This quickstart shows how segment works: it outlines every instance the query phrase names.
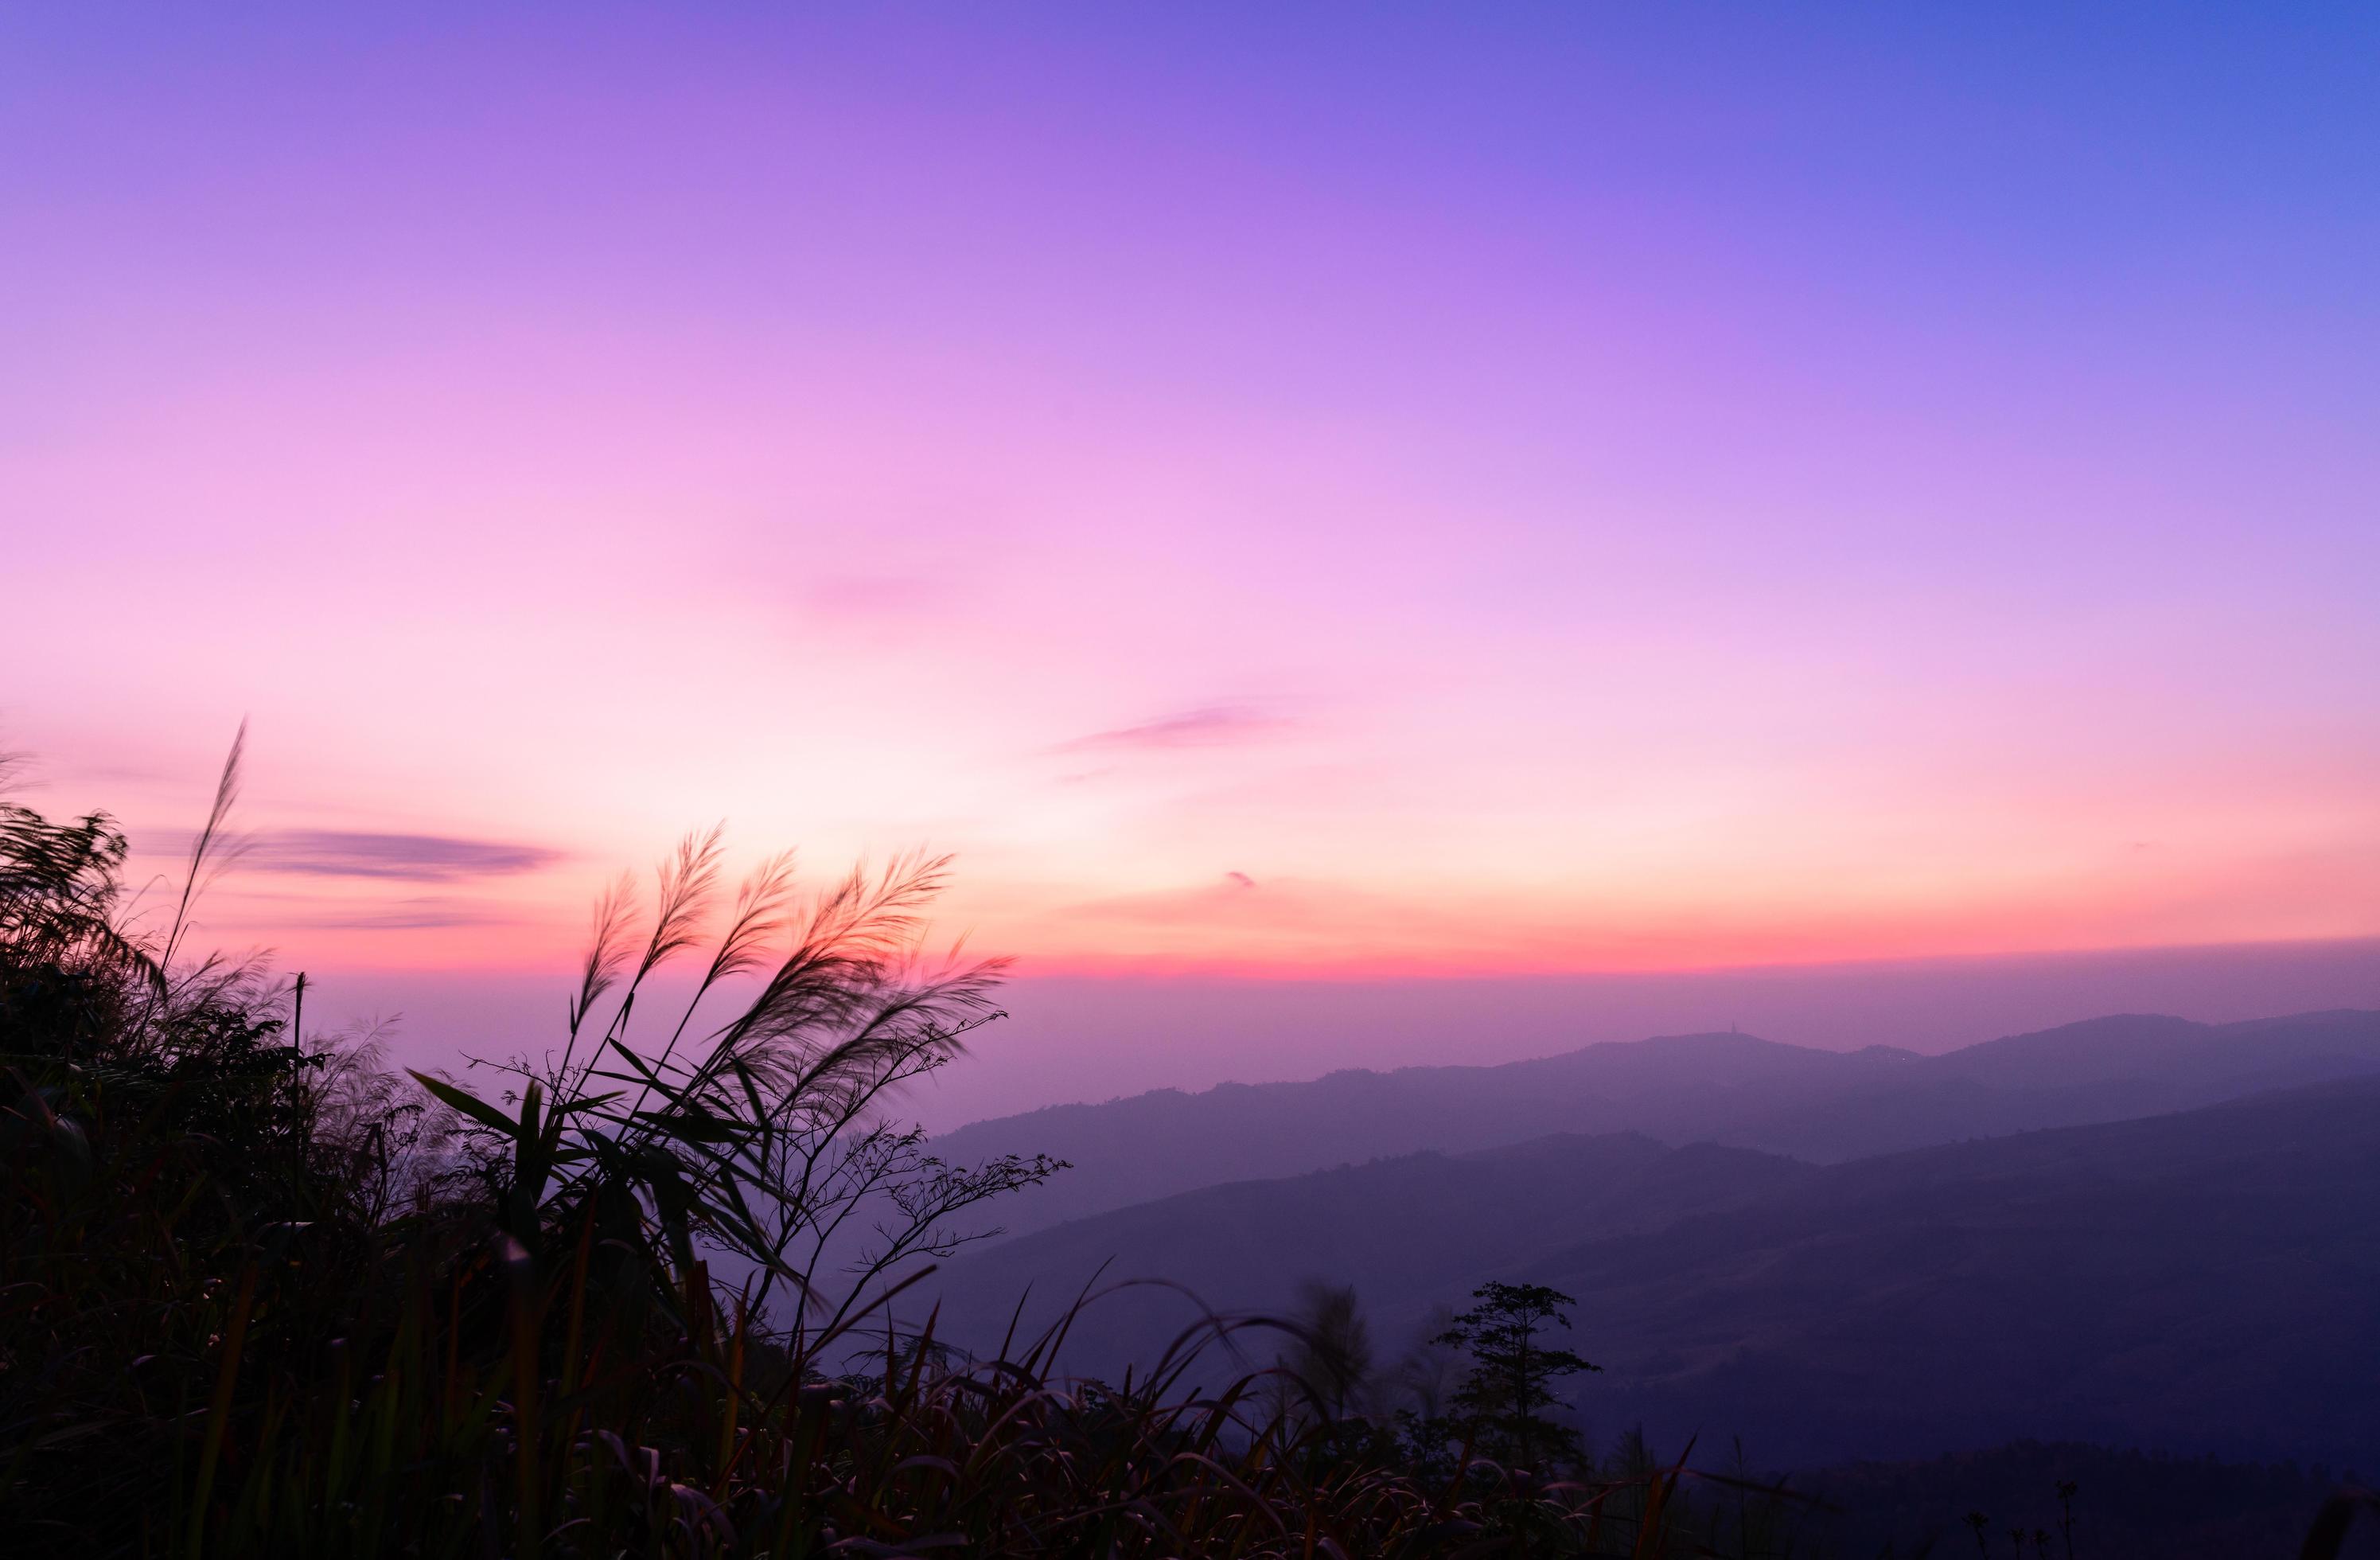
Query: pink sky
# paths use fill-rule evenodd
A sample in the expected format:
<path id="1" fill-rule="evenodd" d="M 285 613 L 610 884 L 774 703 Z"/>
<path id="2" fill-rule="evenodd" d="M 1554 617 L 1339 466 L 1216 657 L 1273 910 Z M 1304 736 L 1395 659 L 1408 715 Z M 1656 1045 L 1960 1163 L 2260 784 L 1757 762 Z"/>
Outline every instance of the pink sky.
<path id="1" fill-rule="evenodd" d="M 0 499 L 9 605 L 0 737 L 40 756 L 40 806 L 113 808 L 152 843 L 188 828 L 236 724 L 255 722 L 247 820 L 267 847 L 212 904 L 210 930 L 314 968 L 525 971 L 566 960 L 595 886 L 718 817 L 747 852 L 797 843 L 816 870 L 919 843 L 961 853 L 947 923 L 1047 974 L 1538 975 L 2380 935 L 2380 555 L 2371 82 L 2337 39 L 2240 24 L 2123 50 L 2114 94 L 2096 42 L 1929 22 L 1737 36 L 1563 12 L 1309 24 L 1254 12 L 1166 18 L 1056 8 L 1017 21 L 591 10 L 565 29 L 460 14 L 117 18 L 76 9 L 6 23 L 0 174 Z"/>

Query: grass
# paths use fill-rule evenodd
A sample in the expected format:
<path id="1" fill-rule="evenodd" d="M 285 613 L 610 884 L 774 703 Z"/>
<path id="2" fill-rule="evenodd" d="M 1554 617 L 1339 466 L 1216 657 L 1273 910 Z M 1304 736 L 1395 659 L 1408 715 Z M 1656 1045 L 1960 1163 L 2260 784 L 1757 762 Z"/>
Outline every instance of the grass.
<path id="1" fill-rule="evenodd" d="M 889 1304 L 980 1230 L 975 1213 L 1065 1167 L 1034 1157 L 955 1167 L 885 1113 L 901 1085 L 957 1060 L 992 1006 L 1000 964 L 923 955 L 922 917 L 946 865 L 913 858 L 801 894 L 784 856 L 724 895 L 718 832 L 691 836 L 657 871 L 648 918 L 625 883 L 600 908 L 559 1052 L 488 1060 L 489 1092 L 447 1077 L 391 1075 L 369 1035 L 330 1040 L 285 1032 L 281 993 L 256 965 L 186 956 L 189 905 L 220 865 L 238 779 L 236 748 L 164 930 L 146 934 L 121 879 L 126 841 L 103 816 L 61 825 L 0 802 L 0 1497 L 14 1552 L 103 1556 L 1340 1556 L 1805 1554 L 1790 1496 L 1642 1450 L 1568 1479 L 1479 1457 L 1461 1429 L 1404 1434 L 1345 1412 L 1350 1383 L 1308 1367 L 1361 1345 L 1357 1320 L 1205 1322 L 1143 1373 L 1114 1383 L 1062 1378 L 1051 1365 L 1087 1296 L 1053 1328 L 975 1359 L 891 1323 Z M 1210 1394 L 1196 1365 L 1251 1328 L 1281 1333 L 1297 1367 L 1249 1371 Z M 681 958 L 700 963 L 694 998 L 645 1034 L 638 1010 L 651 974 Z"/>

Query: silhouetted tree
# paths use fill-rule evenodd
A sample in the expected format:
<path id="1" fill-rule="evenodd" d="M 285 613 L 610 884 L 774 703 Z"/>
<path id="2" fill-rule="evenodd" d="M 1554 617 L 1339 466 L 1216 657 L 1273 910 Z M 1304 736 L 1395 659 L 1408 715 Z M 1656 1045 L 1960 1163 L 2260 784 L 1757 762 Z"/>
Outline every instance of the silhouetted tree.
<path id="1" fill-rule="evenodd" d="M 1573 1352 L 1542 1344 L 1537 1335 L 1551 1325 L 1568 1331 L 1572 1323 L 1561 1308 L 1576 1304 L 1574 1298 L 1548 1286 L 1489 1282 L 1473 1291 L 1476 1306 L 1457 1314 L 1439 1340 L 1465 1349 L 1473 1368 L 1456 1395 L 1457 1422 L 1477 1451 L 1516 1466 L 1536 1468 L 1541 1459 L 1577 1462 L 1584 1456 L 1576 1431 L 1548 1417 L 1542 1412 L 1559 1401 L 1551 1388 L 1563 1377 L 1601 1369 Z"/>
<path id="2" fill-rule="evenodd" d="M 1368 1326 L 1354 1286 L 1310 1279 L 1301 1284 L 1291 1319 L 1295 1328 L 1281 1360 L 1314 1411 L 1328 1422 L 1347 1419 L 1373 1375 L 1373 1353 Z"/>

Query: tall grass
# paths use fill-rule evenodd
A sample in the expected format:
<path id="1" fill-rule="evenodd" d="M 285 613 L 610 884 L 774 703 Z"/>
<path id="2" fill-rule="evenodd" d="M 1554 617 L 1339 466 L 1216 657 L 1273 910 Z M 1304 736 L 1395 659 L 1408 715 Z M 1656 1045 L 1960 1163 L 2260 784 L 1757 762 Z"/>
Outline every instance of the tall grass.
<path id="1" fill-rule="evenodd" d="M 1480 1467 L 1434 1488 L 1358 1459 L 1316 1456 L 1314 1440 L 1259 1412 L 1253 1377 L 1210 1398 L 1180 1390 L 1178 1370 L 1123 1388 L 1046 1379 L 1047 1338 L 998 1365 L 941 1365 L 929 1337 L 891 1339 L 870 1371 L 826 1380 L 796 1373 L 743 1310 L 712 1307 L 699 1269 L 690 1274 L 683 1309 L 693 1323 L 675 1338 L 625 1340 L 588 1284 L 584 1257 L 565 1273 L 539 1275 L 519 1253 L 496 1250 L 476 1274 L 499 1282 L 510 1312 L 492 1336 L 474 1340 L 466 1274 L 443 1297 L 426 1281 L 412 1289 L 371 1357 L 338 1349 L 328 1383 L 257 1368 L 232 1414 L 191 1433 L 172 1461 L 163 1537 L 198 1554 L 361 1555 L 511 1554 L 622 1554 L 1439 1555 L 1526 1541 L 1525 1553 L 1664 1554 L 1663 1505 L 1681 1471 L 1601 1487 L 1542 1485 Z M 242 1322 L 262 1322 L 271 1305 L 244 1282 L 221 1310 L 225 1381 L 233 1379 Z"/>
<path id="2" fill-rule="evenodd" d="M 888 1322 L 887 1302 L 970 1237 L 974 1209 L 1063 1168 L 1043 1157 L 954 1167 L 884 1111 L 901 1086 L 955 1060 L 992 1006 L 1001 963 L 924 954 L 922 917 L 947 863 L 913 857 L 800 895 L 789 856 L 767 860 L 726 900 L 718 831 L 690 836 L 657 871 L 648 918 L 625 881 L 601 902 L 557 1051 L 488 1059 L 492 1095 L 447 1077 L 391 1078 L 371 1039 L 287 1035 L 261 966 L 188 955 L 195 906 L 223 860 L 240 774 L 236 746 L 162 931 L 144 935 L 121 878 L 127 842 L 103 816 L 55 826 L 22 807 L 0 810 L 0 1049 L 6 1056 L 0 1293 L 0 1496 L 19 1550 L 148 1555 L 1443 1554 L 1495 1539 L 1554 1552 L 1658 1553 L 1681 1468 L 1586 1488 L 1475 1463 L 1423 1478 L 1254 1371 L 1214 1396 L 1189 1388 L 1191 1364 L 1232 1329 L 1216 1321 L 1141 1377 L 1116 1385 L 1056 1378 L 1050 1366 L 1068 1323 L 979 1363 Z M 651 1024 L 650 978 L 679 958 L 701 961 L 691 999 Z"/>
<path id="3" fill-rule="evenodd" d="M 164 930 L 144 935 L 122 881 L 126 840 L 103 816 L 61 825 L 0 803 L 0 1498 L 11 1552 L 143 1556 L 1386 1556 L 1793 1554 L 1789 1502 L 1758 1482 L 1633 1453 L 1597 1476 L 1560 1480 L 1441 1444 L 1420 1454 L 1349 1408 L 1366 1345 L 1349 1301 L 1305 1322 L 1210 1319 L 1121 1383 L 1063 1379 L 1052 1367 L 1076 1314 L 978 1360 L 892 1322 L 890 1303 L 981 1230 L 978 1211 L 1064 1166 L 1031 1156 L 951 1166 L 886 1113 L 903 1085 L 955 1061 L 993 1006 L 1001 963 L 924 953 L 923 920 L 947 863 L 911 858 L 801 894 L 789 856 L 768 859 L 727 896 L 717 831 L 691 835 L 657 871 L 648 916 L 625 883 L 601 905 L 557 1048 L 484 1061 L 493 1090 L 381 1068 L 374 1037 L 292 1035 L 259 965 L 188 956 L 192 908 L 218 861 L 239 775 L 236 748 Z M 1287 1339 L 1286 1365 L 1197 1389 L 1239 1330 L 1269 1327 Z M 691 998 L 652 1020 L 653 975 L 680 959 L 699 963 Z"/>

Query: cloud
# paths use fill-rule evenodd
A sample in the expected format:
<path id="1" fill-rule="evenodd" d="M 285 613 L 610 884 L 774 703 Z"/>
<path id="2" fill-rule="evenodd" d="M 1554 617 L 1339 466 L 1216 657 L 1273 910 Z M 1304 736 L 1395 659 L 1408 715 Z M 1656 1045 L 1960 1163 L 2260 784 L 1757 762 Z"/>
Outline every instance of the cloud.
<path id="1" fill-rule="evenodd" d="M 1238 705 L 1211 705 L 1193 709 L 1138 725 L 1095 733 L 1062 744 L 1060 751 L 1104 750 L 1160 750 L 1218 746 L 1264 739 L 1280 732 L 1293 724 L 1278 716 Z"/>
<path id="2" fill-rule="evenodd" d="M 437 882 L 515 874 L 534 871 L 564 859 L 562 852 L 525 843 L 478 840 L 447 835 L 338 831 L 283 831 L 258 835 L 242 862 L 244 870 L 300 875 Z"/>
<path id="3" fill-rule="evenodd" d="M 1243 889 L 1254 889 L 1257 885 L 1255 880 L 1246 873 L 1236 871 L 1228 871 L 1224 875 L 1227 881 Z"/>
<path id="4" fill-rule="evenodd" d="M 301 914 L 286 918 L 291 924 L 330 930 L 405 931 L 513 924 L 517 918 L 487 908 L 448 899 L 416 898 L 396 901 L 383 906 L 334 910 L 314 915 Z"/>

